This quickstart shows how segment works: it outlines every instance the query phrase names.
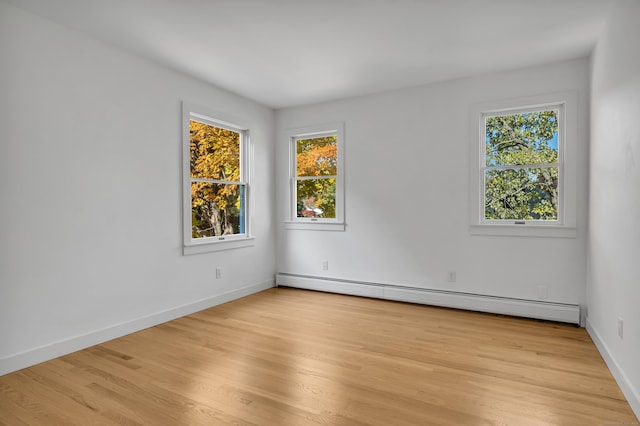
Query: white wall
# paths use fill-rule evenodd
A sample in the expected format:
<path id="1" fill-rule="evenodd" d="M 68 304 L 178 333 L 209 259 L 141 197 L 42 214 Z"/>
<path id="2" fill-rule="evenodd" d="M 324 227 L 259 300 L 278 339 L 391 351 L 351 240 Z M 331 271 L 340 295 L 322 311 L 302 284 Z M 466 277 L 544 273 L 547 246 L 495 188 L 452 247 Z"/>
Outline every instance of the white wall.
<path id="1" fill-rule="evenodd" d="M 600 40 L 592 58 L 590 179 L 588 265 L 588 328 L 635 411 L 636 415 L 640 416 L 640 263 L 640 140 L 638 128 L 640 113 L 640 28 L 637 21 L 640 16 L 640 1 L 618 1 L 608 30 Z M 617 323 L 620 316 L 624 321 L 623 338 L 618 338 Z"/>
<path id="2" fill-rule="evenodd" d="M 440 83 L 410 89 L 279 111 L 276 115 L 278 134 L 276 142 L 278 197 L 278 272 L 498 296 L 536 300 L 538 285 L 548 286 L 548 301 L 578 304 L 585 303 L 586 206 L 587 202 L 586 176 L 588 123 L 588 59 L 581 59 L 555 64 Z M 476 103 L 566 91 L 577 91 L 579 108 L 577 193 L 578 223 L 578 238 L 540 238 L 471 236 L 469 232 L 469 175 L 470 111 Z M 285 128 L 335 121 L 344 121 L 346 149 L 346 232 L 285 230 L 288 150 Z M 448 271 L 457 271 L 457 283 L 447 283 Z M 329 260 L 329 271 L 322 271 L 321 263 L 323 259 Z"/>
<path id="3" fill-rule="evenodd" d="M 0 2 L 0 373 L 139 328 L 252 291 L 272 285 L 275 261 L 274 246 L 274 112 L 266 107 L 159 66 Z M 252 127 L 254 192 L 258 214 L 255 220 L 256 245 L 250 248 L 189 256 L 181 255 L 181 100 L 187 100 L 236 117 Z M 223 277 L 216 281 L 214 272 L 216 266 L 222 267 Z"/>

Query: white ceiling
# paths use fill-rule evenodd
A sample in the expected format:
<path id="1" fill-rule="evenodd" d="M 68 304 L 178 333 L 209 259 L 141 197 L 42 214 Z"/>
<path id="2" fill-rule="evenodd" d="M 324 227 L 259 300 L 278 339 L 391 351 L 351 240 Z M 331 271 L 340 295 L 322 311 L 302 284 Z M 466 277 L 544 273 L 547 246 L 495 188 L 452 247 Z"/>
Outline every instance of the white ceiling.
<path id="1" fill-rule="evenodd" d="M 147 58 L 275 108 L 294 106 L 412 86 L 482 73 L 517 68 L 589 55 L 605 23 L 613 0 L 5 0 L 11 3 Z"/>

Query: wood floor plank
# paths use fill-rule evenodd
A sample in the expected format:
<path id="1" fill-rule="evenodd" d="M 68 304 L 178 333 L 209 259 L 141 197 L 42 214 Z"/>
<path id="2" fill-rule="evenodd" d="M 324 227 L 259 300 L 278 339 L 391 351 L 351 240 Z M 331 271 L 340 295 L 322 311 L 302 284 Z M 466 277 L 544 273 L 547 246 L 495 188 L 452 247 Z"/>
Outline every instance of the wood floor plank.
<path id="1" fill-rule="evenodd" d="M 80 425 L 89 424 L 122 425 L 472 425 L 570 425 L 639 424 L 585 330 L 573 326 L 448 309 L 284 288 L 274 288 L 11 374 L 0 377 L 0 425 Z"/>

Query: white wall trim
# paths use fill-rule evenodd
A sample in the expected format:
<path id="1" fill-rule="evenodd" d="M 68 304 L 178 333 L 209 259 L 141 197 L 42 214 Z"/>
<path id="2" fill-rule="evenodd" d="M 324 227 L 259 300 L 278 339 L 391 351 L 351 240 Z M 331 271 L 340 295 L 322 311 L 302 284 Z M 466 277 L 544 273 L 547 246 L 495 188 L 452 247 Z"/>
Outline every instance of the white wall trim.
<path id="1" fill-rule="evenodd" d="M 613 356 L 601 336 L 587 318 L 586 323 L 586 328 L 587 332 L 592 339 L 613 376 L 625 396 L 635 415 L 640 421 L 640 392 L 635 388 Z"/>
<path id="2" fill-rule="evenodd" d="M 385 284 L 309 276 L 284 273 L 277 273 L 276 278 L 276 285 L 376 298 L 469 310 L 564 322 L 576 324 L 580 324 L 580 306 L 578 305 L 500 297 L 422 288 L 418 288 Z"/>
<path id="3" fill-rule="evenodd" d="M 0 359 L 0 376 L 92 346 L 148 328 L 221 304 L 255 293 L 265 290 L 274 286 L 274 280 L 267 280 L 224 293 L 142 317 L 73 337 L 38 347 Z"/>

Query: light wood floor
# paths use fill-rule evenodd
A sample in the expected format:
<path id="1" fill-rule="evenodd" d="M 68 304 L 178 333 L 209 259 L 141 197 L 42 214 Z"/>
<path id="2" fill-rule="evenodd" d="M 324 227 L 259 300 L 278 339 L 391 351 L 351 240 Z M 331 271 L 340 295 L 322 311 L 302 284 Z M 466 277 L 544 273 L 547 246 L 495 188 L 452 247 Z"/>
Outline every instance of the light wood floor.
<path id="1" fill-rule="evenodd" d="M 151 425 L 440 425 L 596 425 L 639 424 L 585 330 L 571 326 L 400 303 L 290 289 L 272 289 L 14 373 L 0 377 L 0 425 L 90 425 L 94 424 Z"/>

